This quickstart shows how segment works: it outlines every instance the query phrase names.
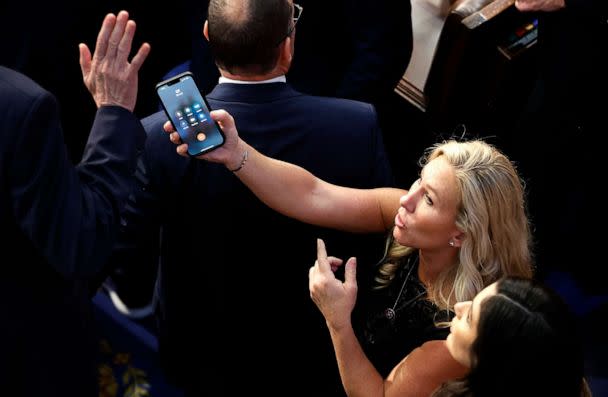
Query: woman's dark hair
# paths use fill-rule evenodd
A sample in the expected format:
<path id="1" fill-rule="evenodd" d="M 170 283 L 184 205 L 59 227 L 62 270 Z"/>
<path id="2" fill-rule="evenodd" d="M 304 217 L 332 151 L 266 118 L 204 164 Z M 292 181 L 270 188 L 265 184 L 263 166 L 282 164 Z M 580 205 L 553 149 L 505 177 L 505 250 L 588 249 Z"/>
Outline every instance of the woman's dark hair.
<path id="1" fill-rule="evenodd" d="M 481 303 L 476 339 L 472 346 L 471 357 L 472 367 L 469 374 L 462 380 L 446 383 L 434 396 L 552 396 L 577 397 L 581 395 L 584 371 L 583 352 L 577 327 L 577 320 L 565 303 L 555 292 L 529 279 L 505 278 L 498 282 L 496 295 L 490 296 Z"/>
<path id="2" fill-rule="evenodd" d="M 276 65 L 280 50 L 278 45 L 282 38 L 286 38 L 292 19 L 292 8 L 288 0 L 211 0 L 208 9 L 208 30 L 210 44 L 217 66 L 233 74 L 263 74 L 272 70 Z"/>

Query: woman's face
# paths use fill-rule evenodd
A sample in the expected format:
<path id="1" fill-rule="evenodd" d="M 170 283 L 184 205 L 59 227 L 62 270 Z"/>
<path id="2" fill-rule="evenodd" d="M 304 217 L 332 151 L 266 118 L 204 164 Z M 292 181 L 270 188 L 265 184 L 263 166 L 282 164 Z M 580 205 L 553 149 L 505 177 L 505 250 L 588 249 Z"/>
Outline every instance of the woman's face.
<path id="1" fill-rule="evenodd" d="M 422 249 L 449 248 L 450 241 L 454 241 L 458 247 L 459 241 L 453 238 L 461 234 L 457 228 L 455 222 L 460 200 L 460 195 L 453 167 L 441 156 L 429 162 L 422 170 L 420 178 L 413 183 L 407 194 L 401 197 L 400 202 L 401 206 L 395 218 L 395 227 L 393 233 L 396 240 L 402 245 Z"/>
<path id="2" fill-rule="evenodd" d="M 450 332 L 446 340 L 447 348 L 454 359 L 461 364 L 469 368 L 471 367 L 471 347 L 477 336 L 477 326 L 479 321 L 480 309 L 480 304 L 488 297 L 497 294 L 497 284 L 493 283 L 481 291 L 472 301 L 468 301 L 456 303 L 454 307 L 455 315 L 451 323 Z"/>

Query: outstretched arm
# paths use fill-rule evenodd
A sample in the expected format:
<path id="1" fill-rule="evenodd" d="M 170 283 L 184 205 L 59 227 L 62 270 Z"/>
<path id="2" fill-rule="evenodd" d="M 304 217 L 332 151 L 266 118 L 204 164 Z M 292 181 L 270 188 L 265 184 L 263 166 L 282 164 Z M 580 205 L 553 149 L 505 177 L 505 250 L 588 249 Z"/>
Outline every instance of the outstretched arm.
<path id="1" fill-rule="evenodd" d="M 259 198 L 270 207 L 283 214 L 311 224 L 354 232 L 383 232 L 393 225 L 395 215 L 399 206 L 399 199 L 406 191 L 391 188 L 357 189 L 342 187 L 325 182 L 304 169 L 295 165 L 264 156 L 239 138 L 233 118 L 224 110 L 217 110 L 210 114 L 222 127 L 227 139 L 223 146 L 199 157 L 206 160 L 223 164 L 234 173 Z M 177 150 L 180 155 L 187 156 L 187 144 L 181 144 L 179 136 L 168 121 L 165 125 L 165 130 L 170 133 L 172 142 L 179 145 Z"/>
<path id="2" fill-rule="evenodd" d="M 135 105 L 137 90 L 137 74 L 150 48 L 145 43 L 130 63 L 128 59 L 136 24 L 129 20 L 128 14 L 124 11 L 117 16 L 110 14 L 106 15 L 98 37 L 95 54 L 92 58 L 87 46 L 80 44 L 80 58 L 84 79 L 99 109 L 80 164 L 75 168 L 68 159 L 63 140 L 57 103 L 52 95 L 42 90 L 28 101 L 27 111 L 18 116 L 20 128 L 15 141 L 15 172 L 10 175 L 9 185 L 11 190 L 14 216 L 24 234 L 31 240 L 57 272 L 68 278 L 90 277 L 99 271 L 113 244 L 118 222 L 118 215 L 126 198 L 134 166 L 137 147 L 142 146 L 145 135 L 140 123 L 131 112 Z"/>
<path id="3" fill-rule="evenodd" d="M 342 260 L 327 256 L 326 249 L 323 241 L 319 239 L 317 243 L 318 256 L 314 266 L 309 270 L 309 288 L 311 297 L 325 318 L 332 340 L 342 382 L 346 392 L 350 396 L 427 396 L 444 382 L 464 376 L 467 370 L 454 360 L 447 349 L 444 341 L 431 341 L 414 350 L 393 369 L 387 378 L 383 379 L 364 353 L 352 327 L 351 314 L 355 305 L 357 292 L 356 273 L 356 261 L 352 257 L 346 263 L 344 283 L 336 278 L 332 271 L 342 264 Z"/>

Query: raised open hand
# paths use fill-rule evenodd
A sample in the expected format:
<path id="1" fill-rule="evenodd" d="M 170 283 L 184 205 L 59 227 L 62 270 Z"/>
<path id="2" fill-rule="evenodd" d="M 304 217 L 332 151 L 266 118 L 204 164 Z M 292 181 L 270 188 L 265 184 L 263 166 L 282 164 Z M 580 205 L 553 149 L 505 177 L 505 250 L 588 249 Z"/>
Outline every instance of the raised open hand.
<path id="1" fill-rule="evenodd" d="M 138 84 L 138 71 L 149 53 L 150 45 L 144 42 L 130 63 L 128 59 L 136 27 L 135 21 L 129 20 L 129 14 L 125 11 L 120 11 L 117 16 L 109 14 L 105 17 L 98 35 L 94 53 L 92 57 L 88 46 L 82 42 L 79 46 L 80 54 L 80 62 L 84 83 L 92 95 L 97 107 L 108 105 L 121 106 L 133 112 L 136 103 Z"/>

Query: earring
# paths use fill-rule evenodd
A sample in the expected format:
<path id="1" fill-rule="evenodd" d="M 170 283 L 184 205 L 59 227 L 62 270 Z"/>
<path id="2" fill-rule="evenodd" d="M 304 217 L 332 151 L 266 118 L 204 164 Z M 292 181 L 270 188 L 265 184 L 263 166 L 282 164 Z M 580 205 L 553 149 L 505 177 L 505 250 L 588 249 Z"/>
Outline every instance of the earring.
<path id="1" fill-rule="evenodd" d="M 450 246 L 453 247 L 454 247 L 455 244 L 453 240 L 450 240 L 449 243 Z"/>

